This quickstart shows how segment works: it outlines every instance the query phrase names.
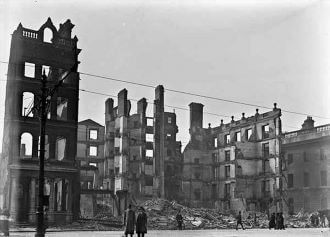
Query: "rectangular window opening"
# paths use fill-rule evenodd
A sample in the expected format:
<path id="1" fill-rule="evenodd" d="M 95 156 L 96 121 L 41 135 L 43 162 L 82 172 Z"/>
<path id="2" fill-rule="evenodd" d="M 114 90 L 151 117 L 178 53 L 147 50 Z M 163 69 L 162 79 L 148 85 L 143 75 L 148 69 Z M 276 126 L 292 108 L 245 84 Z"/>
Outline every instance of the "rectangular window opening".
<path id="1" fill-rule="evenodd" d="M 31 63 L 25 62 L 24 69 L 24 76 L 27 77 L 31 78 L 35 78 L 35 64 Z"/>
<path id="2" fill-rule="evenodd" d="M 98 138 L 98 130 L 94 129 L 90 129 L 89 132 L 89 139 L 93 140 L 97 140 Z"/>

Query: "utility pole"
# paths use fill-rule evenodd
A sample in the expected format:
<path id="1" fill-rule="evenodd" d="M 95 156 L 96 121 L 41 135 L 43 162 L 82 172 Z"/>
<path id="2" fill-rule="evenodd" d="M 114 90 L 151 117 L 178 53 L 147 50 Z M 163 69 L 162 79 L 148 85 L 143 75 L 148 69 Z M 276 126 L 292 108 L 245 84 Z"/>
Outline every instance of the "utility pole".
<path id="1" fill-rule="evenodd" d="M 44 207 L 44 166 L 45 144 L 45 137 L 46 115 L 46 82 L 47 78 L 45 74 L 45 72 L 44 71 L 42 76 L 41 101 L 41 113 L 39 110 L 40 126 L 40 146 L 39 167 L 39 195 L 37 211 L 37 225 L 35 237 L 44 237 L 45 235 L 44 214 L 43 205 Z"/>

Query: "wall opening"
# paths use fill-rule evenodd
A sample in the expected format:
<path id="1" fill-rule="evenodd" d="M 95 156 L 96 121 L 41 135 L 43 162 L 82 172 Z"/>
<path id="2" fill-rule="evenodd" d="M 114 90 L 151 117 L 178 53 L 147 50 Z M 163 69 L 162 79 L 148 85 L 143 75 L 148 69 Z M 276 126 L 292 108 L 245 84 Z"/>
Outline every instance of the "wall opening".
<path id="1" fill-rule="evenodd" d="M 35 78 L 35 64 L 31 63 L 25 62 L 24 67 L 24 76 L 27 77 L 31 78 Z"/>
<path id="2" fill-rule="evenodd" d="M 32 158 L 32 148 L 33 138 L 31 134 L 29 133 L 24 133 L 21 135 L 20 144 L 20 157 L 27 158 Z"/>
<path id="3" fill-rule="evenodd" d="M 53 35 L 53 31 L 52 33 L 51 29 L 47 28 L 44 29 L 43 38 L 43 42 L 52 43 Z"/>
<path id="4" fill-rule="evenodd" d="M 57 100 L 57 120 L 67 120 L 67 111 L 68 103 L 68 99 L 62 97 L 58 97 Z"/>
<path id="5" fill-rule="evenodd" d="M 22 103 L 22 116 L 34 117 L 34 115 L 33 111 L 31 111 L 34 105 L 34 94 L 30 92 L 23 92 Z"/>
<path id="6" fill-rule="evenodd" d="M 55 159 L 60 161 L 64 159 L 65 158 L 66 148 L 66 138 L 62 137 L 58 137 L 56 140 L 55 158 Z"/>

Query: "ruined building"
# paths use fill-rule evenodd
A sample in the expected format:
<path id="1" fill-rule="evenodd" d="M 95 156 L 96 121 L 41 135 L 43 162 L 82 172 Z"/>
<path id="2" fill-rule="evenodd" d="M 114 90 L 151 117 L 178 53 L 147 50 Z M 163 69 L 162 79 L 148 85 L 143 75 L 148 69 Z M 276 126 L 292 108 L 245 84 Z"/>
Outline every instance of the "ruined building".
<path id="1" fill-rule="evenodd" d="M 289 213 L 296 213 L 302 210 L 309 212 L 326 209 L 330 208 L 330 181 L 328 173 L 330 169 L 330 124 L 314 127 L 314 121 L 311 117 L 307 117 L 300 130 L 289 132 L 284 134 L 283 143 L 283 152 L 285 159 L 285 169 L 284 173 L 285 181 L 283 182 L 285 190 L 285 198 L 288 203 L 288 209 Z"/>
<path id="2" fill-rule="evenodd" d="M 130 115 L 131 104 L 127 97 L 127 90 L 124 89 L 118 93 L 118 104 L 115 108 L 113 99 L 109 98 L 105 104 L 105 127 L 106 131 L 105 140 L 105 160 L 104 183 L 116 192 L 116 194 L 127 191 L 131 201 L 152 197 L 172 197 L 178 195 L 180 184 L 179 180 L 174 178 L 180 173 L 181 165 L 181 143 L 176 141 L 176 134 L 178 130 L 176 123 L 176 117 L 175 113 L 164 112 L 164 90 L 162 86 L 158 86 L 155 91 L 154 110 L 154 116 L 148 117 L 146 113 L 148 103 L 144 97 L 137 102 L 137 113 Z M 128 199 L 123 197 L 119 203 L 120 209 L 124 209 Z M 117 195 L 120 200 L 121 195 Z M 168 185 L 165 181 L 169 181 Z"/>
<path id="3" fill-rule="evenodd" d="M 103 178 L 104 152 L 104 139 L 105 127 L 90 119 L 87 119 L 78 123 L 77 153 L 77 161 L 79 161 L 80 175 L 80 179 L 81 189 L 94 189 L 107 188 L 103 186 Z"/>
<path id="4" fill-rule="evenodd" d="M 77 71 L 79 49 L 77 47 L 77 36 L 72 38 L 71 32 L 74 25 L 68 20 L 56 29 L 50 18 L 37 30 L 25 28 L 20 24 L 14 32 L 12 37 L 7 79 L 3 144 L 3 155 L 0 162 L 0 194 L 1 206 L 9 209 L 11 216 L 18 222 L 35 222 L 38 199 L 39 145 L 39 129 L 40 123 L 37 110 L 31 110 L 39 101 L 41 89 L 42 70 L 47 74 L 47 87 L 52 88 L 61 80 L 64 74 L 70 72 L 64 82 L 50 99 L 46 124 L 45 167 L 45 180 L 50 184 L 48 220 L 51 223 L 69 222 L 78 215 L 80 203 L 72 200 L 79 200 L 79 174 L 75 162 L 76 152 L 79 86 L 79 75 Z"/>
<path id="5" fill-rule="evenodd" d="M 222 211 L 231 210 L 258 210 L 262 211 L 280 208 L 281 204 L 279 192 L 280 186 L 280 168 L 281 163 L 279 158 L 280 150 L 281 120 L 280 121 L 281 110 L 277 108 L 275 103 L 273 110 L 263 114 L 259 114 L 257 109 L 255 116 L 245 117 L 244 112 L 240 119 L 235 121 L 233 116 L 230 123 L 224 124 L 222 120 L 220 126 L 214 127 L 203 128 L 203 105 L 196 103 L 190 103 L 190 140 L 184 151 L 184 163 L 182 183 L 182 189 L 184 196 L 184 204 L 191 206 L 215 207 Z"/>

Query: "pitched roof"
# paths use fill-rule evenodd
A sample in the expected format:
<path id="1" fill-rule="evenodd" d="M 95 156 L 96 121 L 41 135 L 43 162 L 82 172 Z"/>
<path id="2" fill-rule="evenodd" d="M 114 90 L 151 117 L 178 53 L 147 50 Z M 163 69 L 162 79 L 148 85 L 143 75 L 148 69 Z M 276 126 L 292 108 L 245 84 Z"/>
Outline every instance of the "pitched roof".
<path id="1" fill-rule="evenodd" d="M 78 122 L 78 124 L 85 125 L 90 125 L 104 127 L 104 126 L 98 123 L 91 119 L 88 119 Z"/>

